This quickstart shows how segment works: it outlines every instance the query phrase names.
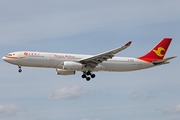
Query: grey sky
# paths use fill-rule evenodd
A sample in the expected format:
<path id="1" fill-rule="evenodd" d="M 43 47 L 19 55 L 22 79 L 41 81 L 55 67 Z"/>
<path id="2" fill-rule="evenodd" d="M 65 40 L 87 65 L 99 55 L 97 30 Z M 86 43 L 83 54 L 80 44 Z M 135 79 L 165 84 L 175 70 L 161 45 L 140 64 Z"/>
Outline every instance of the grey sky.
<path id="1" fill-rule="evenodd" d="M 117 0 L 113 1 L 84 1 L 80 0 L 74 1 L 70 0 L 66 1 L 57 0 L 49 1 L 40 1 L 42 0 L 35 1 L 25 1 L 19 0 L 17 1 L 10 0 L 6 1 L 1 1 L 1 24 L 0 22 L 1 30 L 1 37 L 0 35 L 1 44 L 13 41 L 18 41 L 16 42 L 31 40 L 37 40 L 57 38 L 67 36 L 84 33 L 92 31 L 115 29 L 146 24 L 160 23 L 161 22 L 176 21 L 180 19 L 179 12 L 179 0 L 170 2 L 165 0 L 144 2 L 142 0 L 136 1 L 121 1 Z"/>

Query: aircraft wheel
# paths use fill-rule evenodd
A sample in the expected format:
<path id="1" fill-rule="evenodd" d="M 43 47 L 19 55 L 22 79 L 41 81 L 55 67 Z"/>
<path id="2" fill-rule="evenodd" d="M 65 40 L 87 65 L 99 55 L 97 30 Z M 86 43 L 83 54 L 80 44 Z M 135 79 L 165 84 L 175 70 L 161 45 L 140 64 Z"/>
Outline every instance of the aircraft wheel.
<path id="1" fill-rule="evenodd" d="M 95 74 L 93 74 L 92 73 L 91 78 L 95 78 Z"/>
<path id="2" fill-rule="evenodd" d="M 91 81 L 89 80 L 92 78 L 88 77 L 86 79 L 87 81 Z"/>
<path id="3" fill-rule="evenodd" d="M 91 72 L 89 71 L 88 70 L 86 74 L 88 75 L 91 75 Z"/>
<path id="4" fill-rule="evenodd" d="M 84 74 L 83 73 L 82 78 L 86 78 L 86 75 Z"/>
<path id="5" fill-rule="evenodd" d="M 22 71 L 22 69 L 19 69 L 18 72 L 21 73 Z"/>

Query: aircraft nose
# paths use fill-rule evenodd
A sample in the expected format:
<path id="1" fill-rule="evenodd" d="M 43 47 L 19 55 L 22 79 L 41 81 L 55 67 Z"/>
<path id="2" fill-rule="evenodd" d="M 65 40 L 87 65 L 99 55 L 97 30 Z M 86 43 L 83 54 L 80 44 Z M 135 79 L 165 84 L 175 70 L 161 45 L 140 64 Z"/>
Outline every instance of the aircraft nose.
<path id="1" fill-rule="evenodd" d="M 3 60 L 9 63 L 13 64 L 17 64 L 17 59 L 9 58 L 5 56 L 1 58 L 3 59 L 1 60 Z"/>
<path id="2" fill-rule="evenodd" d="M 6 57 L 2 57 L 2 60 L 6 61 Z"/>
<path id="3" fill-rule="evenodd" d="M 9 61 L 7 57 L 4 56 L 3 58 L 2 56 L 2 60 L 3 60 L 7 62 Z"/>

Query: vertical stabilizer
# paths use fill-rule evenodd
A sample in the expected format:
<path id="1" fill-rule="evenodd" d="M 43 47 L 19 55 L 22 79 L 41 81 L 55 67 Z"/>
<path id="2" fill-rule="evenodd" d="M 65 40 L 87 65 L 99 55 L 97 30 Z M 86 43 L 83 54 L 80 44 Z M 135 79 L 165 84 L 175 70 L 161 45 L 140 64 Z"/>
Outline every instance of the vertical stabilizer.
<path id="1" fill-rule="evenodd" d="M 172 40 L 172 38 L 165 38 L 159 42 L 155 47 L 146 54 L 145 55 L 138 58 L 139 59 L 146 61 L 151 62 L 155 60 L 162 60 L 163 59 L 165 55 Z"/>

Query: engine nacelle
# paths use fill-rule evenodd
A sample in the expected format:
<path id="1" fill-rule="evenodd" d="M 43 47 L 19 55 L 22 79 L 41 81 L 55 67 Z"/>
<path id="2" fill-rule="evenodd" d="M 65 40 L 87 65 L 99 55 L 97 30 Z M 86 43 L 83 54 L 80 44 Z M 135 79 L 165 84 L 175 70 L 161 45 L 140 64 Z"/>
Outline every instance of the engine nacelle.
<path id="1" fill-rule="evenodd" d="M 59 75 L 74 75 L 75 73 L 75 71 L 71 71 L 57 68 L 56 71 L 58 76 Z"/>
<path id="2" fill-rule="evenodd" d="M 63 69 L 70 70 L 74 70 L 74 71 L 78 70 L 82 70 L 83 66 L 81 63 L 70 61 L 65 61 L 63 64 Z"/>

